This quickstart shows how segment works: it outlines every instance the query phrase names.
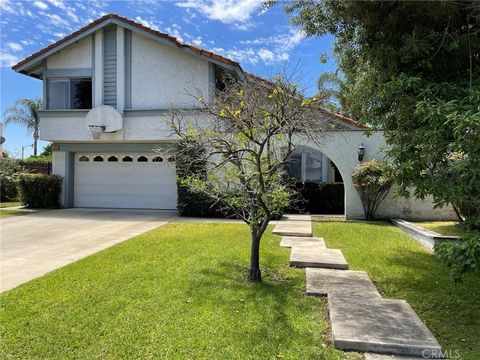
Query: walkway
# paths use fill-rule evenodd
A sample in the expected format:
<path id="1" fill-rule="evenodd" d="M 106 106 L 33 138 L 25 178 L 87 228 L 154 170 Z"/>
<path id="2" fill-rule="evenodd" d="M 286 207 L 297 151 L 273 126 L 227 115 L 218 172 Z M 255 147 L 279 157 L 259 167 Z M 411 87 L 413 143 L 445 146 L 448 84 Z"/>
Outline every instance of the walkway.
<path id="1" fill-rule="evenodd" d="M 273 233 L 283 235 L 280 246 L 291 248 L 290 266 L 306 268 L 306 291 L 308 295 L 319 296 L 327 296 L 334 348 L 368 353 L 365 358 L 372 359 L 395 358 L 385 357 L 379 354 L 400 355 L 399 359 L 413 358 L 442 358 L 442 348 L 422 321 L 405 300 L 383 299 L 366 272 L 348 270 L 348 264 L 340 250 L 327 248 L 322 238 L 312 237 L 311 217 L 303 215 L 290 215 L 275 227 Z"/>
<path id="2" fill-rule="evenodd" d="M 1 229 L 0 256 L 0 291 L 5 291 L 66 265 L 135 236 L 160 226 L 177 217 L 176 213 L 151 210 L 75 209 L 54 210 L 42 211 L 27 215 L 2 219 L 0 223 Z"/>

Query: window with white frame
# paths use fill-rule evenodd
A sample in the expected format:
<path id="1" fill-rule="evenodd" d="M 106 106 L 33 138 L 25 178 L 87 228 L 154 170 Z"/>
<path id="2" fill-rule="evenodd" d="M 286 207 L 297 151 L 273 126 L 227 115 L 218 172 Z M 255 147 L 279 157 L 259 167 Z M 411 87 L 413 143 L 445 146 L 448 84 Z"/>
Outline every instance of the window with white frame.
<path id="1" fill-rule="evenodd" d="M 47 83 L 48 89 L 48 109 L 92 109 L 92 82 L 91 78 L 49 78 Z"/>
<path id="2" fill-rule="evenodd" d="M 291 155 L 287 165 L 287 172 L 289 176 L 299 181 L 306 182 L 318 182 L 327 181 L 324 169 L 322 169 L 323 161 L 323 153 L 316 151 L 310 151 L 308 148 L 297 152 Z"/>

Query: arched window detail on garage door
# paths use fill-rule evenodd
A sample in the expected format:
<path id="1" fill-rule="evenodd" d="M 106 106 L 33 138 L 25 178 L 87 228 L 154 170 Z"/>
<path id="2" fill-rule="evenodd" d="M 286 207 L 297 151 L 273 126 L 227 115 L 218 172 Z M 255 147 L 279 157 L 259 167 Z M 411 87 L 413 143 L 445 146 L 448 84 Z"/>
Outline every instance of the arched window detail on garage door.
<path id="1" fill-rule="evenodd" d="M 93 159 L 94 162 L 103 162 L 104 160 L 105 159 L 101 156 L 95 156 Z"/>
<path id="2" fill-rule="evenodd" d="M 137 158 L 137 162 L 148 162 L 148 160 L 146 156 L 140 156 Z"/>
<path id="3" fill-rule="evenodd" d="M 118 162 L 118 158 L 115 156 L 111 156 L 108 158 L 108 162 Z"/>
<path id="4" fill-rule="evenodd" d="M 153 156 L 152 162 L 163 162 L 163 158 L 160 156 L 155 156 L 154 158 Z"/>
<path id="5" fill-rule="evenodd" d="M 133 160 L 133 158 L 129 156 L 124 156 L 122 160 L 124 162 L 132 162 Z"/>
<path id="6" fill-rule="evenodd" d="M 88 162 L 89 160 L 90 159 L 86 156 L 81 156 L 80 158 L 79 156 L 79 161 L 82 162 Z"/>
<path id="7" fill-rule="evenodd" d="M 168 159 L 168 162 L 175 162 L 175 157 L 171 156 L 173 157 L 169 157 Z"/>

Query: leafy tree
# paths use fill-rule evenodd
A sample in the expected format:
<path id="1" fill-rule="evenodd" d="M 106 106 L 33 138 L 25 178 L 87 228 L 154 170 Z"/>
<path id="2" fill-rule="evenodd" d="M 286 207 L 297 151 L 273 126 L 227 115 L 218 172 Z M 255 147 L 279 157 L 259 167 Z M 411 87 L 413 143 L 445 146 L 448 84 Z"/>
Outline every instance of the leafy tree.
<path id="1" fill-rule="evenodd" d="M 172 128 L 182 145 L 177 149 L 176 158 L 181 163 L 182 177 L 179 182 L 193 191 L 207 195 L 213 200 L 223 205 L 225 209 L 244 221 L 250 227 L 251 243 L 250 269 L 247 278 L 251 281 L 261 281 L 260 260 L 260 241 L 270 221 L 277 214 L 281 214 L 284 208 L 289 205 L 293 193 L 284 170 L 285 165 L 294 148 L 294 136 L 306 137 L 313 141 L 322 137 L 324 124 L 315 116 L 314 99 L 305 99 L 287 77 L 277 77 L 271 82 L 251 76 L 239 79 L 227 76 L 223 80 L 224 86 L 219 86 L 212 101 L 207 100 L 201 94 L 195 95 L 203 110 L 194 116 L 177 111 L 172 113 Z M 194 161 L 189 160 L 192 153 L 197 154 Z M 198 171 L 205 163 L 207 171 Z"/>
<path id="2" fill-rule="evenodd" d="M 51 157 L 52 155 L 52 143 L 48 143 L 43 149 L 42 154 L 41 152 L 40 156 L 47 157 Z"/>
<path id="3" fill-rule="evenodd" d="M 37 156 L 37 144 L 39 137 L 39 128 L 40 120 L 38 114 L 41 108 L 41 99 L 31 99 L 23 98 L 16 101 L 13 106 L 6 109 L 4 122 L 6 126 L 11 123 L 15 123 L 20 124 L 25 126 L 29 132 L 33 133 L 34 144 L 33 144 L 34 156 Z"/>
<path id="4" fill-rule="evenodd" d="M 341 95 L 340 91 L 342 83 L 342 80 L 338 73 L 334 72 L 323 72 L 319 77 L 317 81 L 317 90 L 318 88 L 317 96 L 319 99 L 323 99 L 323 107 L 333 112 L 341 112 Z"/>
<path id="5" fill-rule="evenodd" d="M 393 182 L 393 179 L 391 173 L 391 167 L 386 163 L 373 160 L 358 165 L 352 175 L 354 185 L 360 196 L 364 210 L 365 216 L 367 220 L 373 220 L 376 212 L 381 202 L 385 199 L 389 192 Z"/>
<path id="6" fill-rule="evenodd" d="M 469 223 L 480 229 L 480 89 L 480 3 L 475 1 L 444 1 L 433 3 L 428 1 L 321 1 L 298 0 L 288 4 L 285 9 L 291 16 L 293 23 L 301 27 L 308 35 L 315 36 L 331 33 L 336 36 L 335 51 L 344 79 L 341 89 L 342 109 L 384 131 L 389 146 L 388 153 L 396 167 L 396 178 L 402 194 L 407 195 L 413 185 L 415 195 L 422 198 L 431 193 L 437 206 L 452 204 L 462 218 L 472 219 Z"/>
<path id="7" fill-rule="evenodd" d="M 416 196 L 422 198 L 431 194 L 437 207 L 452 204 L 459 217 L 471 231 L 466 239 L 456 244 L 440 246 L 435 252 L 452 268 L 454 279 L 469 271 L 478 271 L 478 253 L 480 238 L 480 2 L 472 0 L 459 1 L 449 0 L 435 2 L 425 1 L 329 1 L 297 0 L 287 4 L 285 9 L 291 16 L 293 23 L 301 27 L 307 35 L 316 36 L 330 33 L 336 36 L 335 51 L 340 69 L 344 77 L 340 96 L 343 110 L 384 131 L 388 145 L 388 153 L 395 166 L 395 178 L 399 185 L 401 194 L 408 195 L 412 186 Z"/>
<path id="8" fill-rule="evenodd" d="M 21 169 L 16 159 L 7 158 L 3 158 L 0 162 L 0 200 L 2 201 L 15 200 L 17 196 L 17 179 L 18 173 Z"/>

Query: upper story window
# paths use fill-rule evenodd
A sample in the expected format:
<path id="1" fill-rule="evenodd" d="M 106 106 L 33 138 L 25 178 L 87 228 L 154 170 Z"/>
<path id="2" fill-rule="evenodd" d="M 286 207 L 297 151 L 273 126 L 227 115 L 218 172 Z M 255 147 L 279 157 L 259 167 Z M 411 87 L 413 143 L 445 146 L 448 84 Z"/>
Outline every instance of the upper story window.
<path id="1" fill-rule="evenodd" d="M 48 109 L 92 109 L 92 82 L 91 78 L 50 78 L 48 81 Z"/>

